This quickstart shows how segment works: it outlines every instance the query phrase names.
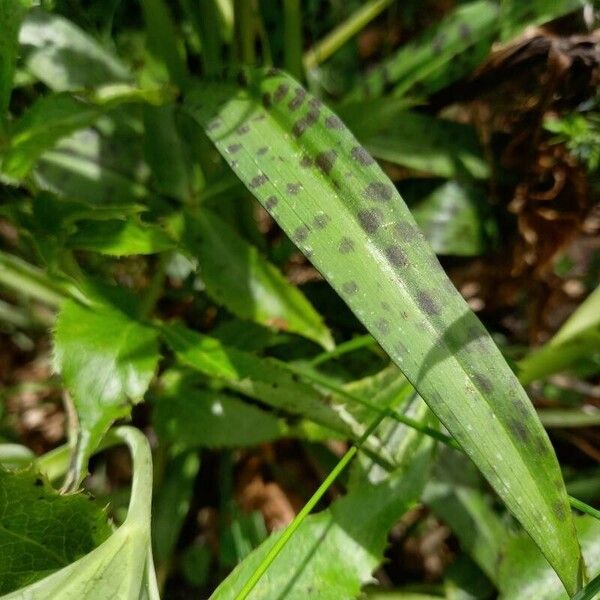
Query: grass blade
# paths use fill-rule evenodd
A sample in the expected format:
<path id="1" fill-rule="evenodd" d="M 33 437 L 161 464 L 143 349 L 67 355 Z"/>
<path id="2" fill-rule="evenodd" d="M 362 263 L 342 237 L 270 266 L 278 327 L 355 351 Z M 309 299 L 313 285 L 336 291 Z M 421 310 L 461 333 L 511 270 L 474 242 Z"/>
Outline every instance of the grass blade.
<path id="1" fill-rule="evenodd" d="M 275 71 L 253 73 L 243 88 L 229 84 L 204 84 L 186 98 L 189 111 L 203 124 L 214 143 L 244 183 L 321 272 L 388 353 L 464 449 L 544 553 L 571 594 L 579 589 L 581 581 L 581 558 L 562 477 L 553 449 L 528 397 L 486 331 L 448 279 L 430 247 L 425 242 L 405 204 L 383 172 L 336 115 L 311 96 L 292 79 Z"/>

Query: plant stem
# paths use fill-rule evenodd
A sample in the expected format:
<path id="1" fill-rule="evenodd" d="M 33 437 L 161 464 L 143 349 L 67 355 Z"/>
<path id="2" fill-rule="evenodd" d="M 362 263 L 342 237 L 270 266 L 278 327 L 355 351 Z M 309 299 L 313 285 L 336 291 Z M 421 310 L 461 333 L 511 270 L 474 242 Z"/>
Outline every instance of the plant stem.
<path id="1" fill-rule="evenodd" d="M 300 80 L 303 76 L 302 49 L 302 26 L 301 7 L 300 0 L 284 0 L 284 9 L 285 69 L 294 77 Z"/>
<path id="2" fill-rule="evenodd" d="M 592 507 L 580 500 L 574 497 L 569 496 L 569 501 L 572 507 L 599 520 L 600 520 L 600 511 Z"/>
<path id="3" fill-rule="evenodd" d="M 305 53 L 303 60 L 305 69 L 307 70 L 315 67 L 326 60 L 350 39 L 391 4 L 393 0 L 372 0 L 353 13 L 350 17 L 313 46 L 310 50 Z"/>
<path id="4" fill-rule="evenodd" d="M 255 41 L 254 4 L 253 0 L 234 0 L 234 28 L 237 47 L 237 60 L 243 64 L 250 65 L 255 65 Z"/>
<path id="5" fill-rule="evenodd" d="M 285 368 L 328 389 L 337 394 L 344 397 L 353 402 L 380 413 L 383 409 L 375 403 L 362 397 L 349 392 L 340 386 L 331 382 L 327 379 L 316 374 L 286 363 Z M 455 439 L 443 433 L 421 423 L 396 410 L 387 409 L 386 413 L 393 419 L 433 438 L 455 449 L 463 451 Z"/>
<path id="6" fill-rule="evenodd" d="M 376 340 L 369 334 L 364 334 L 366 335 L 356 337 L 340 344 L 334 349 L 330 351 L 324 352 L 314 357 L 309 363 L 313 367 L 324 363 L 332 359 L 338 358 L 347 353 L 366 347 L 377 345 Z"/>
<path id="7" fill-rule="evenodd" d="M 301 510 L 283 532 L 237 595 L 234 600 L 244 600 L 250 593 L 275 559 L 319 501 L 356 454 L 361 446 L 382 421 L 384 417 L 389 416 L 388 411 L 383 411 L 363 434 L 356 444 L 350 447 L 327 477 L 321 484 Z"/>

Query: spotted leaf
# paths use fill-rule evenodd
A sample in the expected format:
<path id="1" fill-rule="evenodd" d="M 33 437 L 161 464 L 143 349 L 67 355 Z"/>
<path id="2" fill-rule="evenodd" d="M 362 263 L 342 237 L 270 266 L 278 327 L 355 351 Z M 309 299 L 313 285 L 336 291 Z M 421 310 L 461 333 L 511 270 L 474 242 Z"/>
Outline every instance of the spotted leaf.
<path id="1" fill-rule="evenodd" d="M 187 95 L 187 108 L 201 124 L 234 171 L 367 327 L 468 454 L 547 557 L 571 594 L 580 586 L 581 557 L 559 466 L 551 445 L 529 399 L 488 334 L 447 277 L 394 186 L 335 114 L 300 88 L 294 80 L 273 70 L 248 74 L 244 86 L 223 83 L 205 84 Z M 324 170 L 317 157 L 329 156 Z"/>

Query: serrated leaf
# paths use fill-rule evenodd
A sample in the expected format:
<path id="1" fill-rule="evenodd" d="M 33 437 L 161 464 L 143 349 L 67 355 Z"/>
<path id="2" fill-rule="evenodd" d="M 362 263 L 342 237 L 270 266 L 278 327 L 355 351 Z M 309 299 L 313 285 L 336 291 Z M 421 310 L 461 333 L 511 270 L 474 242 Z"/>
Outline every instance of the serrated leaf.
<path id="1" fill-rule="evenodd" d="M 133 461 L 133 479 L 129 506 L 126 520 L 110 537 L 94 550 L 55 573 L 28 586 L 2 597 L 2 600 L 71 600 L 78 598 L 89 600 L 139 600 L 143 598 L 149 600 L 159 600 L 150 547 L 150 522 L 152 487 L 152 463 L 149 445 L 142 433 L 128 426 L 112 430 L 111 435 L 129 446 Z M 65 516 L 66 523 L 70 517 Z"/>
<path id="2" fill-rule="evenodd" d="M 20 472 L 9 472 L 0 467 L 0 593 L 4 594 L 32 583 L 68 565 L 92 550 L 110 536 L 112 530 L 107 520 L 107 515 L 83 493 L 62 495 L 52 488 L 46 479 L 30 468 Z"/>
<path id="3" fill-rule="evenodd" d="M 299 380 L 298 376 L 286 369 L 284 364 L 274 358 L 262 358 L 250 353 L 223 345 L 219 340 L 195 332 L 179 324 L 171 324 L 161 326 L 161 333 L 165 341 L 175 353 L 177 359 L 180 363 L 204 374 L 221 380 L 231 389 L 263 402 L 277 409 L 303 416 L 335 431 L 351 437 L 360 435 L 360 425 L 355 421 L 345 422 L 340 413 L 334 407 L 327 404 L 324 397 L 313 387 Z"/>
<path id="4" fill-rule="evenodd" d="M 581 557 L 559 466 L 551 445 L 531 403 L 489 335 L 446 276 L 430 247 L 425 243 L 406 205 L 384 173 L 338 118 L 289 77 L 272 71 L 250 74 L 246 88 L 225 84 L 204 85 L 186 98 L 189 109 L 204 125 L 210 137 L 241 179 L 336 290 L 401 369 L 547 556 L 570 592 L 577 591 L 581 581 Z"/>
<path id="5" fill-rule="evenodd" d="M 209 294 L 238 317 L 256 321 L 261 324 L 296 333 L 314 341 L 327 349 L 333 348 L 333 340 L 321 317 L 301 292 L 285 278 L 277 268 L 260 255 L 256 248 L 244 240 L 224 221 L 211 211 L 204 209 L 193 222 L 187 218 L 186 231 L 183 240 L 187 248 L 199 261 L 201 275 Z"/>
<path id="6" fill-rule="evenodd" d="M 295 533 L 292 541 L 283 548 L 268 570 L 248 596 L 249 600 L 274 600 L 283 596 L 288 600 L 302 600 L 312 597 L 322 600 L 351 600 L 358 596 L 361 586 L 373 581 L 372 572 L 382 559 L 388 531 L 398 518 L 408 510 L 417 500 L 427 477 L 431 446 L 426 446 L 410 467 L 398 471 L 383 484 L 363 486 L 333 503 L 327 510 L 306 518 Z M 281 534 L 274 534 L 238 566 L 217 589 L 210 600 L 233 599 Z"/>
<path id="7" fill-rule="evenodd" d="M 162 228 L 156 225 L 142 223 L 134 219 L 127 220 L 83 221 L 78 224 L 76 232 L 68 238 L 68 246 L 74 248 L 88 250 L 111 256 L 145 255 L 159 253 L 174 248 L 175 243 Z"/>
<path id="8" fill-rule="evenodd" d="M 75 468 L 78 474 L 84 469 L 87 459 L 114 420 L 129 415 L 131 402 L 136 403 L 141 400 L 154 374 L 159 357 L 156 331 L 114 306 L 93 299 L 91 306 L 85 306 L 73 300 L 67 300 L 61 306 L 54 332 L 54 352 L 53 361 L 55 370 L 60 373 L 76 408 L 79 424 L 79 430 Z"/>
<path id="9" fill-rule="evenodd" d="M 158 433 L 165 440 L 191 447 L 210 447 L 214 448 L 250 446 L 276 439 L 285 432 L 284 423 L 271 414 L 230 395 L 179 384 L 170 386 L 169 390 L 155 399 L 154 422 Z"/>
<path id="10" fill-rule="evenodd" d="M 523 534 L 510 540 L 504 550 L 504 558 L 499 567 L 498 585 L 500 592 L 499 600 L 568 600 L 569 596 L 562 587 L 560 581 L 548 563 L 528 537 Z M 590 578 L 600 573 L 600 521 L 588 516 L 576 517 L 575 522 L 588 572 Z"/>
<path id="11" fill-rule="evenodd" d="M 447 14 L 441 22 L 428 30 L 417 40 L 402 47 L 391 57 L 363 78 L 353 97 L 376 98 L 392 90 L 395 95 L 415 94 L 422 95 L 435 92 L 470 72 L 485 58 L 499 29 L 497 3 L 485 0 L 463 4 Z"/>
<path id="12" fill-rule="evenodd" d="M 58 15 L 48 13 L 40 9 L 35 9 L 29 12 L 20 30 L 19 41 L 23 48 L 27 69 L 54 91 L 65 91 L 91 88 L 108 83 L 129 81 L 131 77 L 126 67 L 94 39 L 68 20 Z"/>
<path id="13" fill-rule="evenodd" d="M 39 157 L 46 151 L 51 150 L 58 140 L 79 129 L 89 126 L 100 116 L 100 111 L 95 107 L 66 94 L 57 94 L 39 98 L 12 127 L 8 147 L 1 164 L 2 171 L 11 178 L 20 179 L 27 175 Z"/>

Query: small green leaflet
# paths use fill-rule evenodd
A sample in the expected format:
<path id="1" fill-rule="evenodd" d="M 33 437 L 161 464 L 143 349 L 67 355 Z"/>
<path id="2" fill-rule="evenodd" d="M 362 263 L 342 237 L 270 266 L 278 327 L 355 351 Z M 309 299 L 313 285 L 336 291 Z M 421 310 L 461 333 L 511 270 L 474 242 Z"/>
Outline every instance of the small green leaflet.
<path id="1" fill-rule="evenodd" d="M 375 485 L 368 484 L 359 487 L 344 497 L 334 502 L 327 510 L 307 517 L 250 594 L 248 600 L 304 600 L 309 597 L 324 600 L 351 600 L 357 597 L 362 586 L 373 581 L 372 572 L 382 560 L 388 532 L 397 519 L 416 503 L 427 478 L 432 445 L 428 439 L 410 466 L 397 470 L 385 482 Z M 232 600 L 281 534 L 277 533 L 271 536 L 239 565 L 216 590 L 210 600 Z"/>
<path id="2" fill-rule="evenodd" d="M 106 513 L 90 501 L 90 497 L 82 493 L 62 495 L 52 488 L 46 479 L 31 467 L 25 471 L 11 472 L 0 467 L 0 595 L 32 583 L 70 564 L 92 550 L 109 537 L 112 532 Z"/>
<path id="3" fill-rule="evenodd" d="M 581 582 L 581 558 L 560 469 L 554 451 L 528 397 L 487 332 L 448 279 L 399 194 L 368 152 L 359 144 L 341 120 L 291 78 L 276 70 L 246 74 L 246 86 L 204 83 L 188 95 L 186 103 L 235 172 L 353 310 L 472 459 L 555 568 L 569 592 L 575 593 Z"/>
<path id="4" fill-rule="evenodd" d="M 209 294 L 239 317 L 253 320 L 261 324 L 292 332 L 307 337 L 329 350 L 333 348 L 333 340 L 321 317 L 305 297 L 295 286 L 288 282 L 277 268 L 260 255 L 255 247 L 244 240 L 224 221 L 209 209 L 203 209 L 195 220 L 187 219 L 183 242 L 190 253 L 199 260 L 200 273 Z"/>
<path id="5" fill-rule="evenodd" d="M 140 402 L 154 374 L 159 358 L 156 330 L 139 321 L 133 316 L 108 303 L 94 299 L 89 307 L 72 300 L 66 300 L 61 306 L 54 333 L 54 364 L 56 371 L 60 373 L 75 405 L 79 422 L 79 433 L 74 468 L 76 475 L 80 477 L 85 473 L 88 458 L 112 423 L 117 419 L 129 415 L 131 402 Z"/>

